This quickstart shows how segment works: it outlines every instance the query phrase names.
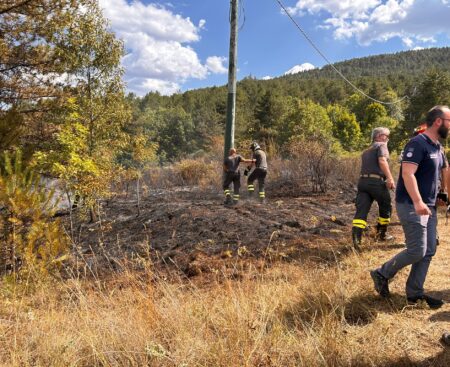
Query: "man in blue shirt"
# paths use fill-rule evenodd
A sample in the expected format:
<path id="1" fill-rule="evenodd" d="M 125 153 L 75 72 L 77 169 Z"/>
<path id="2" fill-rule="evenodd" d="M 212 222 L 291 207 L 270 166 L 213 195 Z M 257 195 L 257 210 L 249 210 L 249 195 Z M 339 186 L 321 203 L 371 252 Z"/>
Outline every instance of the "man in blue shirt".
<path id="1" fill-rule="evenodd" d="M 448 135 L 450 126 L 450 109 L 446 106 L 435 106 L 426 115 L 427 130 L 422 134 L 418 135 L 410 140 L 405 147 L 396 192 L 396 203 L 397 213 L 405 233 L 406 248 L 380 267 L 370 272 L 376 291 L 383 297 L 389 296 L 388 281 L 393 278 L 398 271 L 411 264 L 411 269 L 406 285 L 406 293 L 408 302 L 413 304 L 423 299 L 432 308 L 442 307 L 443 301 L 425 294 L 423 287 L 431 260 L 436 250 L 436 235 L 437 217 L 436 208 L 438 189 L 438 181 L 444 164 L 439 139 L 446 139 Z"/>

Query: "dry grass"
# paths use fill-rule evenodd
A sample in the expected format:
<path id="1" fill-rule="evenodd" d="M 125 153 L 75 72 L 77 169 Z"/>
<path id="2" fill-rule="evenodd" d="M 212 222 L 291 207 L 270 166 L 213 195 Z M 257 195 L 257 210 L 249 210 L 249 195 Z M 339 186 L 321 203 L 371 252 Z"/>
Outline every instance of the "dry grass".
<path id="1" fill-rule="evenodd" d="M 169 281 L 152 273 L 150 265 L 146 272 L 136 273 L 124 271 L 105 281 L 89 281 L 77 279 L 41 283 L 30 288 L 25 280 L 16 284 L 5 279 L 1 285 L 0 314 L 0 365 L 5 366 L 418 366 L 450 366 L 450 354 L 439 345 L 438 340 L 442 331 L 450 328 L 449 306 L 434 312 L 423 306 L 415 307 L 407 306 L 402 295 L 406 273 L 402 272 L 392 284 L 393 298 L 387 302 L 374 295 L 368 271 L 400 249 L 380 246 L 371 248 L 362 255 L 353 254 L 333 266 L 306 265 L 302 268 L 282 263 L 263 272 L 251 268 L 243 281 L 228 280 L 200 285 L 183 279 Z M 450 242 L 447 227 L 441 224 L 442 244 L 432 266 L 427 287 L 449 298 L 448 281 L 449 264 L 448 247 Z"/>

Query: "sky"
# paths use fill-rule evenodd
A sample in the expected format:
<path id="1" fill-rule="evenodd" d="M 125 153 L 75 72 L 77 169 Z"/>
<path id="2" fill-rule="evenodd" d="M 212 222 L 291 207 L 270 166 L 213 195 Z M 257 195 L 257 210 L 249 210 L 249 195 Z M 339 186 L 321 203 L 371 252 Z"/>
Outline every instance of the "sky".
<path id="1" fill-rule="evenodd" d="M 124 41 L 125 55 L 122 60 L 125 71 L 127 90 L 141 96 L 153 90 L 165 95 L 204 87 L 225 85 L 227 80 L 230 26 L 229 22 L 230 0 L 99 0 L 105 16 L 110 22 L 111 29 Z M 450 46 L 450 0 L 280 0 L 309 37 L 331 62 L 335 62 L 366 56 L 432 47 Z M 319 68 L 327 64 L 310 45 L 283 11 L 276 0 L 239 0 L 240 13 L 238 39 L 238 80 L 250 76 L 260 79 L 266 79 L 313 68 Z"/>

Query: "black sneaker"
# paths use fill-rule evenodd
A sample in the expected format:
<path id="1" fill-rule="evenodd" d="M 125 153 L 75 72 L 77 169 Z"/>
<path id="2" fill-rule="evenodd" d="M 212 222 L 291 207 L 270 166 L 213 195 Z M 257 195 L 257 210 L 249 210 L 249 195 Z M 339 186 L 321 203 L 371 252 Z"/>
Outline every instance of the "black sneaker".
<path id="1" fill-rule="evenodd" d="M 376 270 L 373 270 L 369 272 L 373 280 L 375 289 L 380 296 L 383 297 L 389 297 L 390 293 L 388 285 L 388 280 L 383 276 Z"/>
<path id="2" fill-rule="evenodd" d="M 422 296 L 411 297 L 407 297 L 407 300 L 409 304 L 414 304 L 418 303 L 419 300 L 424 300 L 431 309 L 437 309 L 441 307 L 444 303 L 444 301 L 440 299 L 434 298 L 430 296 L 426 295 L 422 295 Z"/>
<path id="3" fill-rule="evenodd" d="M 450 346 L 450 333 L 448 332 L 444 332 L 440 340 L 442 344 L 446 346 Z"/>

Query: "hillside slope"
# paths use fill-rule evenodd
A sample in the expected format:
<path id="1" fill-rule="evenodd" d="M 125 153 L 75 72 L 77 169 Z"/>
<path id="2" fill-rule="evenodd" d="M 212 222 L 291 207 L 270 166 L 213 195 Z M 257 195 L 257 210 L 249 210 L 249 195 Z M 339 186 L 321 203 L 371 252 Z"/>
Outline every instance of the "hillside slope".
<path id="1" fill-rule="evenodd" d="M 450 47 L 434 48 L 419 50 L 401 52 L 390 54 L 384 54 L 353 59 L 335 63 L 333 65 L 348 78 L 369 77 L 384 77 L 390 75 L 420 75 L 434 68 L 447 71 L 450 71 Z M 339 78 L 338 74 L 333 70 L 331 66 L 327 65 L 320 69 L 316 69 L 282 77 L 280 78 L 294 78 L 305 79 L 328 78 Z"/>

